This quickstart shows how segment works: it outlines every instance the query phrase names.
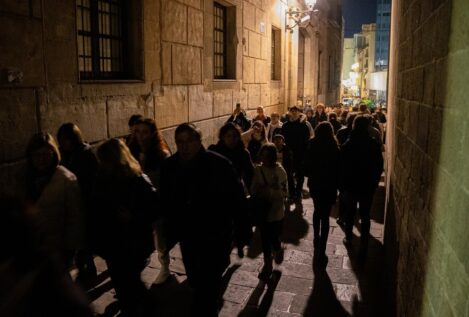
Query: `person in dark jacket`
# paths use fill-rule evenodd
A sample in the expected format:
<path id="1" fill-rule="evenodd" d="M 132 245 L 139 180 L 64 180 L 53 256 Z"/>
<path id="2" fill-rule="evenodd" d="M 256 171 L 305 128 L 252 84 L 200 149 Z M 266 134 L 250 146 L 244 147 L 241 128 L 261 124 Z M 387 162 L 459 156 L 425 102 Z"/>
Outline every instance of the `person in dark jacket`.
<path id="1" fill-rule="evenodd" d="M 242 186 L 231 163 L 226 158 L 212 151 L 206 151 L 202 144 L 202 134 L 193 124 L 185 123 L 176 127 L 175 136 L 177 152 L 165 161 L 161 176 L 161 194 L 167 214 L 168 225 L 172 228 L 168 231 L 174 234 L 173 239 L 179 242 L 189 284 L 194 290 L 194 298 L 192 312 L 194 316 L 217 316 L 220 296 L 222 275 L 229 264 L 233 238 L 233 233 L 236 214 L 241 208 L 244 195 Z"/>
<path id="2" fill-rule="evenodd" d="M 171 154 L 169 148 L 156 124 L 154 120 L 150 118 L 145 118 L 138 121 L 135 125 L 135 133 L 134 140 L 129 147 L 133 156 L 140 164 L 144 172 L 150 179 L 154 187 L 158 189 L 160 184 L 161 167 L 164 160 L 168 158 Z M 157 285 L 165 282 L 170 275 L 170 251 L 173 246 L 167 244 L 164 231 L 164 220 L 161 216 L 158 221 L 154 223 L 156 238 L 156 245 L 158 252 L 158 259 L 161 265 L 160 271 L 153 284 Z"/>
<path id="3" fill-rule="evenodd" d="M 370 212 L 373 196 L 375 191 L 378 186 L 383 169 L 383 159 L 379 144 L 370 136 L 369 131 L 370 121 L 366 115 L 359 115 L 354 119 L 353 128 L 349 139 L 341 148 L 340 170 L 341 170 L 340 190 L 344 192 L 347 207 L 346 212 L 346 236 L 344 239 L 344 244 L 350 247 L 352 240 L 352 232 L 357 203 L 359 204 L 359 212 L 361 220 L 361 241 L 362 251 L 366 253 L 369 236 L 370 226 Z"/>
<path id="4" fill-rule="evenodd" d="M 315 128 L 315 137 L 309 141 L 308 147 L 305 155 L 304 166 L 305 173 L 308 178 L 308 185 L 310 193 L 314 203 L 313 223 L 315 252 L 321 256 L 325 256 L 325 253 L 329 231 L 329 217 L 331 209 L 336 200 L 339 178 L 337 166 L 339 165 L 339 148 L 334 134 L 332 125 L 328 122 L 322 122 Z"/>
<path id="5" fill-rule="evenodd" d="M 241 109 L 241 107 L 240 103 L 237 103 L 232 115 L 228 118 L 227 123 L 231 122 L 235 124 L 244 132 L 248 131 L 251 127 L 251 123 L 247 118 L 245 111 Z"/>
<path id="6" fill-rule="evenodd" d="M 98 163 L 90 145 L 84 142 L 81 131 L 77 125 L 72 123 L 65 123 L 59 129 L 57 133 L 57 138 L 61 155 L 61 164 L 75 174 L 81 191 L 84 205 L 85 246 L 85 248 L 77 253 L 76 258 L 76 265 L 79 270 L 79 274 L 77 280 L 85 287 L 92 285 L 97 276 L 96 267 L 93 260 L 92 247 L 92 239 L 90 229 L 93 216 L 91 212 L 92 198 L 92 190 L 96 177 Z"/>
<path id="7" fill-rule="evenodd" d="M 304 180 L 304 176 L 302 170 L 302 166 L 306 149 L 310 135 L 310 130 L 305 120 L 300 117 L 300 109 L 296 106 L 292 106 L 290 109 L 290 114 L 289 121 L 284 123 L 282 127 L 282 133 L 284 136 L 286 145 L 291 149 L 293 155 L 292 168 L 293 173 L 296 183 L 294 192 L 289 194 L 295 199 L 301 199 Z"/>
<path id="8" fill-rule="evenodd" d="M 218 153 L 230 160 L 238 176 L 242 181 L 246 196 L 249 195 L 249 190 L 252 181 L 254 170 L 254 166 L 251 160 L 250 155 L 241 139 L 241 133 L 239 128 L 232 123 L 227 123 L 219 130 L 219 140 L 217 144 L 210 145 L 208 149 Z M 249 245 L 252 234 L 249 224 L 249 215 L 246 213 L 244 215 L 237 218 L 242 222 L 235 226 L 241 230 L 235 232 L 235 240 L 238 250 L 238 256 L 242 258 L 244 255 L 243 247 Z M 247 208 L 244 208 L 238 212 L 246 212 Z"/>
<path id="9" fill-rule="evenodd" d="M 62 316 L 79 317 L 93 317 L 88 300 L 82 290 L 74 284 L 68 272 L 63 269 L 59 256 L 47 244 L 47 238 L 38 223 L 37 210 L 16 196 L 8 196 L 0 193 L 0 282 L 0 316 L 17 317 Z"/>
<path id="10" fill-rule="evenodd" d="M 327 115 L 325 111 L 325 107 L 324 104 L 320 103 L 318 104 L 317 104 L 315 108 L 315 112 L 311 122 L 312 128 L 315 129 L 316 127 L 320 122 L 327 121 Z"/>
<path id="11" fill-rule="evenodd" d="M 94 200 L 95 204 L 96 226 L 95 236 L 96 242 L 96 253 L 105 259 L 109 272 L 123 315 L 128 316 L 138 316 L 142 311 L 142 302 L 146 293 L 146 289 L 140 278 L 140 274 L 145 267 L 149 256 L 154 251 L 153 232 L 152 224 L 157 218 L 159 209 L 157 193 L 150 180 L 142 171 L 138 162 L 134 159 L 126 145 L 120 139 L 110 139 L 102 144 L 98 149 L 97 153 L 100 165 L 100 172 L 97 181 Z"/>

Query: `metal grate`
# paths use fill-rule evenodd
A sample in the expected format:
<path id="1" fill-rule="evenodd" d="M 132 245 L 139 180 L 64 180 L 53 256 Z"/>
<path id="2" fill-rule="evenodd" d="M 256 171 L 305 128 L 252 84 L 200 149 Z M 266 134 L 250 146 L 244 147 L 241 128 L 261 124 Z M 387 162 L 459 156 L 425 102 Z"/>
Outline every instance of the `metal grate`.
<path id="1" fill-rule="evenodd" d="M 214 2 L 214 31 L 213 35 L 214 57 L 214 78 L 221 79 L 226 78 L 226 8 L 218 3 Z"/>
<path id="2" fill-rule="evenodd" d="M 123 23 L 122 0 L 77 0 L 77 16 L 78 64 L 81 80 L 98 79 L 122 79 L 124 72 L 124 68 L 123 47 L 124 43 L 123 30 Z"/>

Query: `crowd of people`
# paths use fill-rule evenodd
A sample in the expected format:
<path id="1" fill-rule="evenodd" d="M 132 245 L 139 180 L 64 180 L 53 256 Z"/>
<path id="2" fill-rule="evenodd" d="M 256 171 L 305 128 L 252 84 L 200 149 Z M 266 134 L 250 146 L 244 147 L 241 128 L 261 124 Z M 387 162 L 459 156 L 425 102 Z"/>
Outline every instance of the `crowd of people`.
<path id="1" fill-rule="evenodd" d="M 4 237 L 19 235 L 15 230 L 29 230 L 13 247 L 1 242 L 4 249 L 0 275 L 8 278 L 8 285 L 22 285 L 13 289 L 20 293 L 9 297 L 2 286 L 0 296 L 9 300 L 0 310 L 0 315 L 8 316 L 17 310 L 24 310 L 14 316 L 29 316 L 20 304 L 30 298 L 47 276 L 56 282 L 49 285 L 52 294 L 67 286 L 68 291 L 60 294 L 63 299 L 61 307 L 48 308 L 46 296 L 33 307 L 45 310 L 46 315 L 54 309 L 59 315 L 92 316 L 85 299 L 72 293 L 67 272 L 74 265 L 78 270 L 77 284 L 85 289 L 92 286 L 97 274 L 93 258 L 97 254 L 105 260 L 123 316 L 144 316 L 144 303 L 147 291 L 139 276 L 156 248 L 161 269 L 154 283 L 163 284 L 170 275 L 170 251 L 179 242 L 188 281 L 193 290 L 194 298 L 192 310 L 195 316 L 217 316 L 223 273 L 229 265 L 231 249 L 236 246 L 240 258 L 250 244 L 254 225 L 258 227 L 261 236 L 264 264 L 258 275 L 261 280 L 268 280 L 272 274 L 273 262 L 281 263 L 283 250 L 280 240 L 285 215 L 292 203 L 301 203 L 305 178 L 315 207 L 313 218 L 314 252 L 320 257 L 325 258 L 330 212 L 338 197 L 340 208 L 339 222 L 347 233 L 343 243 L 350 247 L 357 204 L 361 220 L 361 245 L 365 253 L 369 235 L 371 202 L 383 170 L 382 153 L 386 119 L 380 108 L 373 114 L 362 104 L 359 109 L 332 108 L 319 104 L 314 109 L 291 106 L 286 114 L 273 113 L 266 115 L 262 107 L 257 108 L 257 114 L 251 121 L 239 105 L 218 133 L 219 141 L 206 149 L 202 143 L 202 132 L 190 122 L 179 125 L 175 131 L 176 152 L 172 153 L 153 119 L 135 115 L 129 119 L 130 134 L 124 139 L 115 138 L 104 141 L 94 149 L 86 143 L 78 126 L 67 122 L 59 128 L 55 139 L 50 133 L 39 133 L 32 136 L 26 150 L 27 171 L 20 197 L 0 197 L 2 205 L 6 207 L 5 220 L 2 224 Z M 254 197 L 261 197 L 269 203 L 260 217 L 254 217 Z M 20 261 L 28 255 L 35 265 L 25 267 Z"/>

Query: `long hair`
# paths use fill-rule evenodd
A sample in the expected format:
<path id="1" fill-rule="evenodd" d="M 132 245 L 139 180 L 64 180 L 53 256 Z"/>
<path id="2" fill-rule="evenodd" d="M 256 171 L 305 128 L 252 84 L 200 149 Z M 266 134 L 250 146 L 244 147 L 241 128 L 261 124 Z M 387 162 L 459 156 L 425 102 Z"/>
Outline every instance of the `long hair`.
<path id="1" fill-rule="evenodd" d="M 272 143 L 267 143 L 263 145 L 262 146 L 259 152 L 259 156 L 262 161 L 262 158 L 264 154 L 265 153 L 267 161 L 267 167 L 273 167 L 276 165 L 277 159 L 277 150 L 276 146 Z"/>
<path id="2" fill-rule="evenodd" d="M 136 122 L 136 125 L 142 124 L 148 127 L 153 135 L 149 148 L 147 149 L 147 153 L 150 157 L 154 156 L 155 159 L 160 160 L 164 159 L 170 152 L 170 150 L 154 120 L 150 118 L 144 118 Z M 140 147 L 136 144 L 132 144 L 131 149 L 132 154 L 137 158 L 141 151 Z"/>
<path id="3" fill-rule="evenodd" d="M 27 160 L 28 168 L 34 168 L 32 161 L 32 157 L 33 153 L 43 147 L 48 147 L 53 153 L 53 163 L 54 167 L 57 167 L 61 159 L 60 152 L 57 143 L 51 134 L 42 132 L 33 135 L 29 141 L 27 146 L 25 155 Z"/>
<path id="4" fill-rule="evenodd" d="M 244 143 L 242 140 L 241 135 L 241 131 L 239 127 L 233 123 L 231 122 L 229 122 L 225 124 L 220 128 L 218 137 L 220 142 L 223 143 L 223 138 L 228 132 L 232 131 L 237 135 L 238 139 L 238 144 L 236 145 L 236 149 L 238 147 L 245 148 Z"/>
<path id="5" fill-rule="evenodd" d="M 26 177 L 26 200 L 34 202 L 38 200 L 44 188 L 45 184 L 47 184 L 52 177 L 61 159 L 60 153 L 56 142 L 51 134 L 41 132 L 33 135 L 28 143 L 25 154 L 27 162 Z M 42 185 L 44 186 L 37 186 L 36 179 L 38 172 L 32 161 L 33 153 L 45 146 L 52 151 L 52 163 L 50 167 L 44 175 L 46 176 L 46 181 Z"/>
<path id="6" fill-rule="evenodd" d="M 70 140 L 74 147 L 75 147 L 84 143 L 83 137 L 81 131 L 77 125 L 73 123 L 64 123 L 59 129 L 57 133 L 57 139 L 60 143 L 61 138 L 65 138 L 69 140 Z"/>
<path id="7" fill-rule="evenodd" d="M 335 145 L 336 147 L 338 144 L 338 142 L 334 134 L 334 131 L 331 123 L 327 121 L 324 121 L 319 123 L 317 127 L 315 129 L 315 135 L 314 139 L 321 142 Z"/>
<path id="8" fill-rule="evenodd" d="M 101 165 L 108 167 L 111 173 L 120 176 L 128 177 L 129 176 L 140 176 L 142 172 L 141 168 L 138 162 L 132 155 L 129 149 L 124 142 L 118 139 L 114 138 L 106 141 L 99 146 L 97 152 L 97 156 L 99 161 Z"/>

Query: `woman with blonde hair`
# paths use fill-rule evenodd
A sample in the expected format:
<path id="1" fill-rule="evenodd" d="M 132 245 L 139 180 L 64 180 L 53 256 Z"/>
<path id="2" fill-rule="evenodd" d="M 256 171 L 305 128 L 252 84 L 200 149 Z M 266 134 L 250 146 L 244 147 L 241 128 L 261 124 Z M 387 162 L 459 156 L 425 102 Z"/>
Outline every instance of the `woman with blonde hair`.
<path id="1" fill-rule="evenodd" d="M 143 173 L 139 164 L 123 141 L 116 139 L 110 139 L 98 147 L 97 154 L 100 166 L 95 193 L 95 215 L 97 219 L 96 236 L 97 253 L 105 259 L 121 308 L 122 313 L 127 316 L 133 316 L 141 312 L 142 302 L 146 289 L 140 278 L 141 271 L 145 268 L 147 259 L 154 250 L 152 223 L 156 220 L 157 207 L 157 194 L 148 177 Z"/>
<path id="2" fill-rule="evenodd" d="M 26 183 L 26 198 L 28 202 L 36 206 L 40 226 L 47 235 L 47 240 L 50 247 L 59 253 L 66 267 L 71 265 L 76 251 L 83 247 L 83 215 L 81 195 L 77 180 L 74 174 L 59 164 L 61 156 L 54 138 L 48 133 L 36 133 L 29 141 L 26 151 L 27 164 Z"/>

